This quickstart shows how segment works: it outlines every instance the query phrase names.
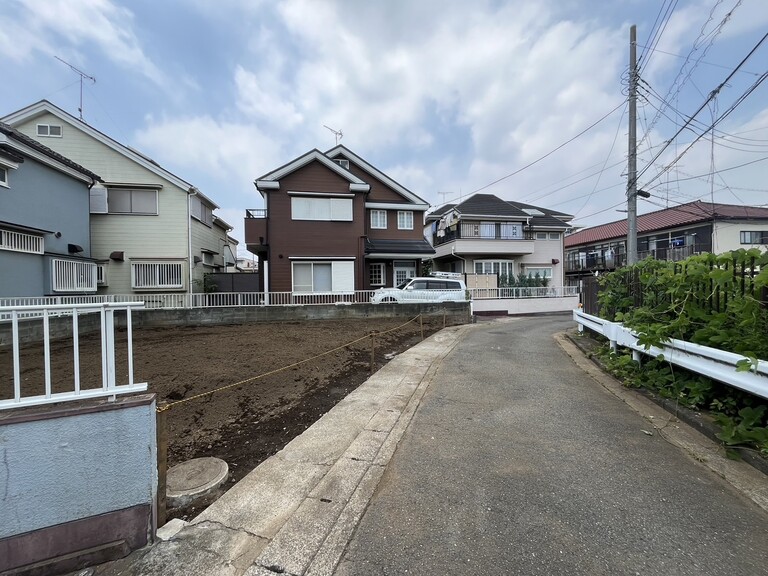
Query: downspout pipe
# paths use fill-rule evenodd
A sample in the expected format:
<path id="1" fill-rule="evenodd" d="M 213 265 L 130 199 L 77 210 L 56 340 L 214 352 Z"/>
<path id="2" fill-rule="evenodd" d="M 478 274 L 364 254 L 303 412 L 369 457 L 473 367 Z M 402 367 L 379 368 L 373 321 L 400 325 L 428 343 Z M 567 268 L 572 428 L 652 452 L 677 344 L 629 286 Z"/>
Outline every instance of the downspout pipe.
<path id="1" fill-rule="evenodd" d="M 199 190 L 193 186 L 188 191 L 187 216 L 188 242 L 188 288 L 187 293 L 191 295 L 193 286 L 192 279 L 193 272 L 192 271 L 194 262 L 192 252 L 191 216 L 191 198 L 198 194 Z"/>

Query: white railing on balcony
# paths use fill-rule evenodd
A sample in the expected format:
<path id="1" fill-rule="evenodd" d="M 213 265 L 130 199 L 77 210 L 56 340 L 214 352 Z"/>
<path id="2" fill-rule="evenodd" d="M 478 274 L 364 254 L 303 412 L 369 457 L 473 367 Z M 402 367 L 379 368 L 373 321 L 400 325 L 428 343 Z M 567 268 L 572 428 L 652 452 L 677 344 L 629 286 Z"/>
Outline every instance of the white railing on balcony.
<path id="1" fill-rule="evenodd" d="M 144 308 L 142 302 L 118 302 L 94 304 L 51 304 L 8 307 L 0 305 L 0 317 L 10 318 L 12 332 L 11 368 L 13 395 L 4 393 L 0 398 L 0 410 L 90 398 L 109 397 L 114 399 L 115 395 L 147 391 L 147 383 L 134 383 L 132 339 L 132 310 Z M 21 376 L 21 350 L 19 332 L 21 318 L 34 316 L 42 320 L 43 344 L 44 394 L 27 394 Z M 101 387 L 81 389 L 79 319 L 83 314 L 100 314 L 101 354 Z M 53 376 L 51 370 L 51 348 L 50 319 L 54 316 L 69 316 L 71 320 L 73 375 L 73 381 L 69 383 L 57 381 L 55 387 L 67 389 L 59 392 L 53 392 Z M 114 311 L 125 311 L 126 318 L 128 374 L 126 383 L 120 384 L 116 383 L 115 348 L 115 328 Z"/>
<path id="2" fill-rule="evenodd" d="M 768 398 L 768 362 L 759 359 L 756 367 L 747 372 L 738 372 L 736 363 L 746 358 L 742 355 L 675 339 L 662 343 L 660 347 L 652 346 L 646 349 L 644 345 L 638 344 L 638 336 L 623 324 L 605 320 L 578 310 L 573 310 L 573 318 L 579 325 L 579 332 L 585 327 L 604 336 L 609 340 L 611 348 L 615 350 L 617 345 L 633 349 L 633 358 L 639 362 L 640 353 L 655 357 L 663 354 L 663 358 L 670 363 L 764 398 Z"/>

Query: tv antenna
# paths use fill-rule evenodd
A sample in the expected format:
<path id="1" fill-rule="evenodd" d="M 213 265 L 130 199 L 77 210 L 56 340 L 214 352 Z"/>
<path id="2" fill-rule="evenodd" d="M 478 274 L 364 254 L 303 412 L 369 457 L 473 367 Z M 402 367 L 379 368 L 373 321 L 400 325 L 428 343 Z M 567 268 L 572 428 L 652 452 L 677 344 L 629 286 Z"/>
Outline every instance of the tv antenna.
<path id="1" fill-rule="evenodd" d="M 80 76 L 80 98 L 78 111 L 79 113 L 79 118 L 82 122 L 84 120 L 83 115 L 83 80 L 87 79 L 91 81 L 94 85 L 96 81 L 95 77 L 89 75 L 67 62 L 57 56 L 53 56 L 58 60 L 68 66 L 69 68 Z"/>
<path id="2" fill-rule="evenodd" d="M 450 194 L 452 194 L 449 192 L 437 192 L 438 195 L 442 196 L 442 204 L 445 204 L 445 197 Z"/>
<path id="3" fill-rule="evenodd" d="M 337 146 L 339 142 L 342 139 L 343 133 L 341 129 L 339 130 L 335 130 L 327 125 L 323 125 L 324 127 L 333 133 L 334 133 L 335 137 L 335 142 Z"/>

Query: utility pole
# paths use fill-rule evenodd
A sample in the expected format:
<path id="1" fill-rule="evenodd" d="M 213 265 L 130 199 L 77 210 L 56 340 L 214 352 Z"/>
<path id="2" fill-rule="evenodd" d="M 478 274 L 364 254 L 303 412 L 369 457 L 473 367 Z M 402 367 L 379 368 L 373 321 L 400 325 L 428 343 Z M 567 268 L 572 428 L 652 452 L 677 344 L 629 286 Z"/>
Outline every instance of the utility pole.
<path id="1" fill-rule="evenodd" d="M 638 258 L 637 249 L 637 171 L 636 128 L 636 106 L 638 75 L 636 57 L 636 26 L 632 25 L 630 29 L 629 89 L 629 115 L 628 160 L 627 207 L 628 234 L 627 239 L 627 265 L 636 264 Z"/>

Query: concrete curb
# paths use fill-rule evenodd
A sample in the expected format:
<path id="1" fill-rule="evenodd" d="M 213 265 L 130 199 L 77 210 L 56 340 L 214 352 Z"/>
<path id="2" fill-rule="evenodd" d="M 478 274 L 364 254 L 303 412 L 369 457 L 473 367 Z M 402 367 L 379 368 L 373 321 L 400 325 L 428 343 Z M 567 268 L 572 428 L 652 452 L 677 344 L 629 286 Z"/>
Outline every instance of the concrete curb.
<path id="1" fill-rule="evenodd" d="M 465 325 L 443 329 L 392 360 L 278 453 L 263 462 L 191 522 L 169 538 L 100 570 L 101 576 L 152 575 L 257 575 L 319 576 L 332 574 L 371 498 L 385 469 L 445 356 L 449 354 L 473 326 Z"/>
<path id="2" fill-rule="evenodd" d="M 683 450 L 693 459 L 709 469 L 729 483 L 738 491 L 768 513 L 768 484 L 765 480 L 765 475 L 745 462 L 728 459 L 722 447 L 694 428 L 683 422 L 647 397 L 637 391 L 625 387 L 617 380 L 604 372 L 594 363 L 562 332 L 553 336 L 556 341 L 577 366 L 584 371 L 606 391 L 624 402 L 639 414 L 648 422 L 647 433 L 658 434 L 667 441 Z"/>

